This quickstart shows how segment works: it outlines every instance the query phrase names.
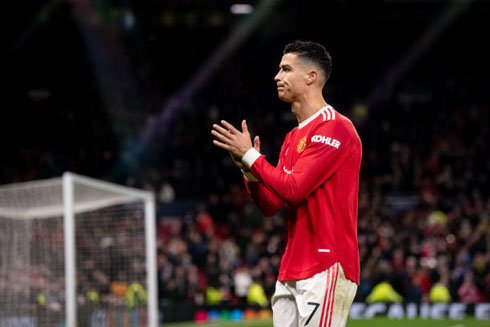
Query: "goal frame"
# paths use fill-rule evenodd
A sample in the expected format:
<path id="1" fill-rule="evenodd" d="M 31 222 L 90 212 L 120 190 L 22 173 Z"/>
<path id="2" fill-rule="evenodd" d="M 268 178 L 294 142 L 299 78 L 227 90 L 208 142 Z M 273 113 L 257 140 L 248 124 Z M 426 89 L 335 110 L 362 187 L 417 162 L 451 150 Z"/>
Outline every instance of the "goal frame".
<path id="1" fill-rule="evenodd" d="M 76 260 L 75 228 L 74 187 L 74 183 L 97 188 L 133 197 L 144 201 L 145 231 L 146 270 L 148 302 L 147 311 L 147 317 L 148 327 L 158 327 L 158 313 L 156 251 L 156 231 L 155 198 L 153 193 L 111 183 L 79 175 L 69 172 L 65 172 L 62 177 L 63 203 L 63 216 L 65 257 L 65 304 L 66 326 L 77 327 Z"/>

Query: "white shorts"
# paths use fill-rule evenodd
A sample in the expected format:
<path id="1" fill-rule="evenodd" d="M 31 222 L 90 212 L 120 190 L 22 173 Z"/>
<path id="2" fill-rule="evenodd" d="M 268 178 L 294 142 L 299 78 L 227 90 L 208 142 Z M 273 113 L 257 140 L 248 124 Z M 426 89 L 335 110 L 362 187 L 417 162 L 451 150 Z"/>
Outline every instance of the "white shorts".
<path id="1" fill-rule="evenodd" d="M 301 280 L 291 281 L 277 281 L 275 292 L 272 298 L 273 322 L 274 327 L 301 327 L 305 326 L 316 327 L 345 327 L 351 305 L 357 290 L 357 284 L 345 278 L 343 269 L 340 263 L 336 263 L 328 269 L 309 278 Z"/>

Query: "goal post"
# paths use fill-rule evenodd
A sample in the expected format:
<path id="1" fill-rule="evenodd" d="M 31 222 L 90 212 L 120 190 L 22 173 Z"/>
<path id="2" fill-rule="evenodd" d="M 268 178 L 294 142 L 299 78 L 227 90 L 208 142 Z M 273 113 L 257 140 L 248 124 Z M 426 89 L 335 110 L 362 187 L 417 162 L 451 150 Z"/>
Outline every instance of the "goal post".
<path id="1" fill-rule="evenodd" d="M 103 327 L 158 326 L 155 207 L 154 197 L 152 193 L 66 172 L 59 178 L 0 186 L 0 295 L 0 326 L 17 326 L 40 327 L 53 325 Z"/>

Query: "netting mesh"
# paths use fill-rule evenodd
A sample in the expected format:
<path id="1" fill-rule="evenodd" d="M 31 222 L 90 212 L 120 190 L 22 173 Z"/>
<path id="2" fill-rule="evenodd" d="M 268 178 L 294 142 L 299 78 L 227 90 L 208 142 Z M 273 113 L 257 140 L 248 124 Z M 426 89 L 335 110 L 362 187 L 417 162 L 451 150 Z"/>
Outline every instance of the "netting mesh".
<path id="1" fill-rule="evenodd" d="M 100 189 L 95 186 L 74 183 L 74 191 L 77 316 L 78 326 L 146 326 L 147 289 L 145 259 L 145 208 L 143 200 L 116 192 Z M 0 187 L 0 326 L 61 326 L 65 320 L 65 271 L 62 179 L 54 179 L 45 181 L 10 185 Z"/>
<path id="2" fill-rule="evenodd" d="M 62 211 L 63 205 L 62 186 L 61 179 L 55 179 L 38 182 L 25 183 L 0 187 L 0 326 L 12 326 L 19 325 L 21 321 L 27 326 L 48 326 L 52 322 L 62 320 L 64 313 L 64 276 L 63 223 Z M 62 208 L 56 213 L 56 208 Z"/>
<path id="3" fill-rule="evenodd" d="M 77 263 L 77 282 L 79 299 L 83 299 L 83 303 L 79 303 L 80 307 L 110 309 L 109 314 L 124 316 L 129 309 L 142 308 L 146 307 L 146 295 L 145 240 L 143 206 L 141 202 L 108 207 L 76 215 Z M 146 316 L 139 315 L 137 326 L 145 326 Z M 83 310 L 79 310 L 79 321 L 89 318 Z"/>

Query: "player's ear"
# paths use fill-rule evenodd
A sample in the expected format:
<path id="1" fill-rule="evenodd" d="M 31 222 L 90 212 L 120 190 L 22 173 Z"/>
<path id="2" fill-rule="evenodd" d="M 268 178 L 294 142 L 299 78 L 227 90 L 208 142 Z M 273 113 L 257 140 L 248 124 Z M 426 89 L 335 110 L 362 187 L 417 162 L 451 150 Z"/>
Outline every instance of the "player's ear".
<path id="1" fill-rule="evenodd" d="M 312 70 L 308 72 L 307 79 L 307 84 L 310 85 L 315 82 L 318 78 L 318 73 L 316 71 Z"/>

